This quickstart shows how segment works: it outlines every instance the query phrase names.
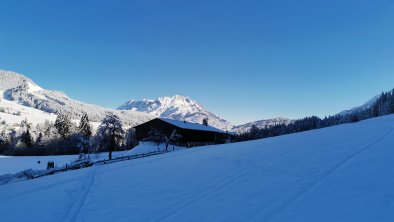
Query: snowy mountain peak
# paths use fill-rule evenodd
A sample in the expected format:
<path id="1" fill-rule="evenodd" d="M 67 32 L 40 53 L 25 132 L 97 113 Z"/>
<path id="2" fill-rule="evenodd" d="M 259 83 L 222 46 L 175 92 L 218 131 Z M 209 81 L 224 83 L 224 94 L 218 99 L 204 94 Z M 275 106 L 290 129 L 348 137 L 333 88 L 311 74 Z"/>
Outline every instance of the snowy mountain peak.
<path id="1" fill-rule="evenodd" d="M 20 87 L 24 88 L 29 89 L 32 91 L 38 91 L 43 89 L 40 87 L 29 78 L 21 74 L 19 74 L 15 72 L 3 70 L 0 70 L 0 90 L 2 91 L 6 91 L 10 89 Z"/>
<path id="2" fill-rule="evenodd" d="M 139 101 L 131 100 L 127 102 L 118 108 L 118 110 L 130 110 L 142 112 L 152 114 L 158 117 L 167 118 L 177 120 L 185 120 L 190 122 L 201 123 L 205 117 L 209 119 L 209 124 L 215 127 L 226 130 L 230 130 L 232 128 L 232 124 L 214 114 L 206 109 L 201 105 L 197 102 L 186 96 L 176 95 L 171 97 L 161 97 L 155 100 L 150 99 L 146 99 Z"/>
<path id="3" fill-rule="evenodd" d="M 91 121 L 98 122 L 102 120 L 108 112 L 114 112 L 126 125 L 136 125 L 147 121 L 155 117 L 145 113 L 141 113 L 130 111 L 122 111 L 105 108 L 71 99 L 64 93 L 60 91 L 50 90 L 43 89 L 29 78 L 23 75 L 10 71 L 0 70 L 0 96 L 5 99 L 0 100 L 0 108 L 9 107 L 11 113 L 15 113 L 22 110 L 20 105 L 34 108 L 32 109 L 27 109 L 31 115 L 21 116 L 30 118 L 27 120 L 32 121 L 30 117 L 36 115 L 34 109 L 43 111 L 48 114 L 53 113 L 54 114 L 60 112 L 69 114 L 74 119 L 79 119 L 83 113 L 87 113 L 89 116 Z M 3 117 L 3 119 L 11 120 L 9 118 Z M 11 110 L 12 106 L 16 108 Z"/>
<path id="4" fill-rule="evenodd" d="M 149 99 L 144 99 L 140 101 L 132 100 L 129 101 L 124 104 L 117 109 L 120 110 L 133 110 L 137 111 L 154 113 L 160 115 L 167 109 L 171 107 L 174 108 L 179 108 L 184 110 L 182 111 L 187 111 L 184 109 L 190 109 L 194 107 L 202 109 L 202 108 L 197 102 L 193 101 L 188 97 L 184 96 L 176 95 L 172 97 L 159 97 L 159 98 L 155 100 Z"/>

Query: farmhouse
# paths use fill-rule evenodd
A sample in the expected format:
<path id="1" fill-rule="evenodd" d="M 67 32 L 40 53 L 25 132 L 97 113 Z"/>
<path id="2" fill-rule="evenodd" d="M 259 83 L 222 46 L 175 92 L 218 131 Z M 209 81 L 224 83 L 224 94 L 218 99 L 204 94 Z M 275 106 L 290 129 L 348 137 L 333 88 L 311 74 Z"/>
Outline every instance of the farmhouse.
<path id="1" fill-rule="evenodd" d="M 181 137 L 172 142 L 172 144 L 180 146 L 189 147 L 209 145 L 229 143 L 232 135 L 227 132 L 218 129 L 213 127 L 200 124 L 183 121 L 179 121 L 170 119 L 161 118 L 157 118 L 152 120 L 135 127 L 136 131 L 136 137 L 139 142 L 150 140 L 152 136 L 152 132 L 159 132 L 169 138 L 174 132 Z"/>

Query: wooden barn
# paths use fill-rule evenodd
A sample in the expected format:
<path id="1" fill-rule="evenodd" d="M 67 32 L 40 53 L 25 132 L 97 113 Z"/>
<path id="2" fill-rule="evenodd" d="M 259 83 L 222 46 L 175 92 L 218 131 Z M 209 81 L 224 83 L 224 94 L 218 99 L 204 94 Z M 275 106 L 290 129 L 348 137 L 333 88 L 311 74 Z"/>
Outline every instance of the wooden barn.
<path id="1" fill-rule="evenodd" d="M 229 143 L 231 140 L 232 135 L 229 133 L 213 127 L 200 124 L 183 121 L 179 121 L 170 119 L 161 118 L 157 118 L 152 120 L 135 127 L 136 133 L 136 138 L 139 142 L 151 140 L 153 130 L 154 131 L 159 132 L 163 135 L 169 137 L 175 132 L 182 137 L 172 142 L 172 144 L 185 147 L 189 147 L 209 145 Z"/>

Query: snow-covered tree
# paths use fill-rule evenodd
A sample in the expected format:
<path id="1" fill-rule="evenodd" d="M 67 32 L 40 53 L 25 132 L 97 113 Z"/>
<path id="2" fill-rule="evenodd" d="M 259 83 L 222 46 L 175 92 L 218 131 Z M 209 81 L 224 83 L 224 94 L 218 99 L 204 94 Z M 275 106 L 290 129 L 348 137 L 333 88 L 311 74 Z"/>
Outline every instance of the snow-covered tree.
<path id="1" fill-rule="evenodd" d="M 80 121 L 78 128 L 79 133 L 85 137 L 89 138 L 90 137 L 92 136 L 92 127 L 90 123 L 89 118 L 87 114 L 88 113 L 83 113 L 83 114 Z"/>
<path id="2" fill-rule="evenodd" d="M 28 119 L 23 119 L 25 120 L 22 120 L 20 124 L 20 128 L 23 130 L 30 129 L 30 125 L 27 120 Z"/>
<path id="3" fill-rule="evenodd" d="M 43 134 L 43 138 L 46 138 L 44 139 L 49 140 L 53 138 L 53 136 L 54 138 L 57 131 L 56 128 L 55 128 L 53 123 L 48 121 L 49 120 L 45 120 L 44 124 L 41 127 L 40 125 L 41 131 Z"/>
<path id="4" fill-rule="evenodd" d="M 119 118 L 119 117 L 112 113 L 108 113 L 106 117 L 103 120 L 97 131 L 97 135 L 100 141 L 100 145 L 108 149 L 109 153 L 109 159 L 112 159 L 112 152 L 117 148 L 123 144 L 124 136 L 125 132 L 124 132 L 122 124 Z"/>
<path id="5" fill-rule="evenodd" d="M 4 151 L 5 151 L 9 148 L 10 144 L 9 136 L 7 132 L 7 129 L 4 127 L 0 132 L 0 153 L 4 153 Z"/>
<path id="6" fill-rule="evenodd" d="M 78 134 L 77 136 L 79 140 L 79 142 L 78 146 L 80 150 L 80 158 L 84 157 L 86 153 L 87 154 L 90 153 L 91 144 L 92 128 L 87 113 L 83 113 L 81 117 L 81 119 L 79 125 L 77 129 L 78 130 Z"/>
<path id="7" fill-rule="evenodd" d="M 56 119 L 54 126 L 57 130 L 58 134 L 64 139 L 71 133 L 72 128 L 72 124 L 71 119 L 67 114 L 59 113 Z"/>

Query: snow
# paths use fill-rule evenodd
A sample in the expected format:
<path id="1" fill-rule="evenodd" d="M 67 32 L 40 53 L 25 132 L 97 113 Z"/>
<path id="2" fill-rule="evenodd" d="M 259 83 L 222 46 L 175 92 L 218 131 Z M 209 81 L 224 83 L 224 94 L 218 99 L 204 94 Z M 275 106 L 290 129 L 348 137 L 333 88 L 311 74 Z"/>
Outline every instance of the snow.
<path id="1" fill-rule="evenodd" d="M 43 156 L 4 156 L 0 155 L 0 175 L 11 174 L 17 173 L 29 169 L 38 170 L 42 170 L 46 169 L 48 161 L 54 161 L 56 167 L 60 167 L 70 163 L 78 159 L 80 155 L 65 155 Z M 114 158 L 122 156 L 131 156 L 139 154 L 146 154 L 152 152 L 165 150 L 165 144 L 156 145 L 150 142 L 146 142 L 139 145 L 131 150 L 113 152 L 113 156 Z M 108 159 L 108 152 L 97 154 L 91 154 L 90 157 L 93 161 L 105 159 Z M 185 149 L 186 148 L 169 145 L 168 150 L 169 151 Z M 40 163 L 37 161 L 40 160 Z"/>
<path id="2" fill-rule="evenodd" d="M 258 128 L 261 129 L 272 126 L 284 124 L 287 125 L 294 122 L 295 121 L 285 117 L 275 117 L 275 118 L 263 120 L 256 121 L 241 125 L 237 126 L 233 126 L 235 127 L 231 131 L 239 134 L 246 133 L 250 131 L 253 125 L 254 125 Z"/>
<path id="3" fill-rule="evenodd" d="M 141 154 L 145 154 L 157 151 L 165 151 L 165 144 L 156 145 L 156 144 L 149 142 L 144 142 L 142 143 L 136 147 L 128 151 L 123 154 L 125 156 L 129 156 Z M 169 145 L 168 147 L 168 151 L 177 151 L 185 148 L 172 145 Z"/>
<path id="4" fill-rule="evenodd" d="M 28 92 L 32 93 L 33 92 L 41 91 L 44 89 L 39 86 L 35 84 L 29 82 L 27 83 L 28 85 Z"/>
<path id="5" fill-rule="evenodd" d="M 130 100 L 118 108 L 118 110 L 131 110 L 141 112 L 148 113 L 157 117 L 182 121 L 187 120 L 185 121 L 196 123 L 202 123 L 204 118 L 208 118 L 211 126 L 225 130 L 229 130 L 232 128 L 232 124 L 213 113 L 209 111 L 197 102 L 188 97 L 179 95 L 177 95 L 170 97 L 161 97 L 155 100 L 149 99 L 145 99 L 141 101 Z"/>
<path id="6" fill-rule="evenodd" d="M 37 179 L 7 184 L 0 187 L 1 221 L 179 221 L 253 221 L 276 222 L 291 221 L 314 222 L 329 222 L 368 221 L 391 222 L 394 217 L 394 116 L 388 116 L 356 123 L 255 141 L 181 150 L 152 157 L 87 168 Z"/>
<path id="7" fill-rule="evenodd" d="M 160 119 L 170 124 L 180 128 L 183 129 L 197 130 L 214 132 L 221 133 L 226 133 L 226 132 L 210 126 L 206 126 L 202 124 L 186 122 L 187 121 L 180 121 L 171 119 L 161 118 Z"/>
<path id="8" fill-rule="evenodd" d="M 39 98 L 45 100 L 46 98 L 42 95 L 38 93 L 36 93 L 44 90 L 44 89 L 37 85 L 29 82 L 27 83 L 28 87 L 27 92 L 34 95 Z"/>
<path id="9" fill-rule="evenodd" d="M 1 97 L 0 107 L 4 106 L 5 104 L 14 106 L 15 110 L 21 109 L 25 110 L 28 120 L 35 123 L 42 123 L 48 118 L 51 120 L 57 116 L 47 117 L 53 113 L 61 112 L 70 114 L 73 119 L 80 119 L 80 115 L 83 113 L 87 113 L 92 122 L 100 122 L 107 114 L 109 112 L 115 113 L 122 121 L 125 126 L 134 126 L 153 119 L 155 116 L 146 113 L 142 113 L 134 111 L 115 110 L 81 102 L 81 101 L 71 99 L 64 93 L 60 91 L 44 89 L 25 76 L 14 72 L 8 71 L 0 70 L 0 99 Z M 7 115 L 0 114 L 0 118 L 8 123 L 20 122 L 26 116 L 18 117 Z"/>
<path id="10" fill-rule="evenodd" d="M 27 83 L 33 83 L 33 81 L 25 76 L 11 71 L 1 70 L 0 68 L 0 90 L 3 91 L 25 85 Z"/>
<path id="11" fill-rule="evenodd" d="M 38 157 L 34 156 L 28 157 L 16 157 L 4 156 L 0 156 L 0 175 L 17 173 L 29 169 L 42 170 L 46 169 L 48 161 L 54 161 L 57 166 L 62 166 L 69 163 L 79 158 L 75 155 L 66 155 L 64 156 L 50 156 Z M 38 164 L 38 160 L 42 161 Z"/>
<path id="12" fill-rule="evenodd" d="M 11 174 L 17 173 L 29 169 L 38 170 L 42 170 L 46 169 L 48 161 L 54 161 L 56 167 L 60 167 L 70 163 L 78 159 L 80 155 L 68 155 L 46 156 L 4 156 L 0 155 L 0 175 Z M 102 153 L 98 154 L 91 154 L 91 157 L 93 160 L 108 159 L 108 153 Z M 128 152 L 124 151 L 113 152 L 113 156 L 116 157 L 125 155 Z M 40 164 L 38 164 L 38 160 L 40 160 Z"/>
<path id="13" fill-rule="evenodd" d="M 5 120 L 7 124 L 12 125 L 21 123 L 21 121 L 27 119 L 29 123 L 36 124 L 45 122 L 45 120 L 51 121 L 55 121 L 57 115 L 45 112 L 44 112 L 40 110 L 25 106 L 19 104 L 14 101 L 10 101 L 6 99 L 2 98 L 0 101 L 0 107 L 4 109 L 5 113 L 4 112 L 0 112 L 0 120 Z M 0 98 L 3 94 L 2 90 L 0 91 Z M 19 111 L 20 115 L 16 115 Z"/>

